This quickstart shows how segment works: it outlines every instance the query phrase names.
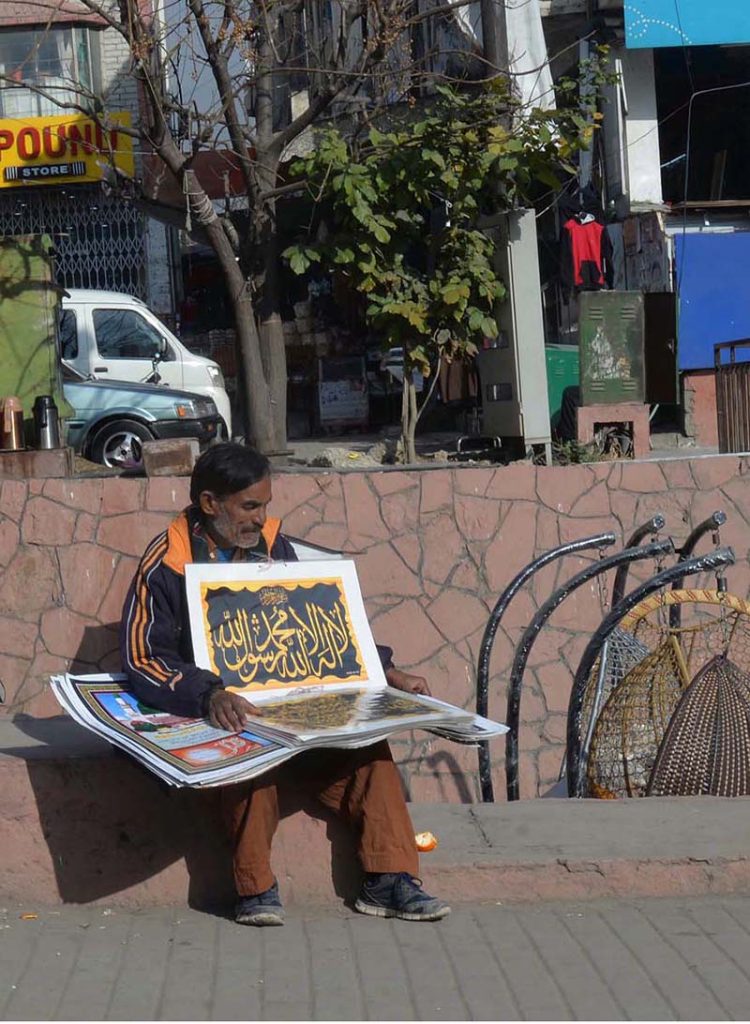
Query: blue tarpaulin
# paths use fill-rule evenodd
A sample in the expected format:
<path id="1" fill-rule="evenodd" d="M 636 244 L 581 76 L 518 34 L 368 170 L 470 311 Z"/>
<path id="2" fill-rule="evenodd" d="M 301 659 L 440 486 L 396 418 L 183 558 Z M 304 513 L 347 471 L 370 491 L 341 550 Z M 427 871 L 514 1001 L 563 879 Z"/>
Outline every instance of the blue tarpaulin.
<path id="1" fill-rule="evenodd" d="M 714 364 L 714 343 L 750 338 L 750 232 L 678 235 L 676 239 L 677 276 L 679 287 L 679 366 L 680 370 L 711 368 Z"/>
<path id="2" fill-rule="evenodd" d="M 740 43 L 750 43 L 750 0 L 625 0 L 624 8 L 626 35 L 627 48 L 655 48 Z"/>

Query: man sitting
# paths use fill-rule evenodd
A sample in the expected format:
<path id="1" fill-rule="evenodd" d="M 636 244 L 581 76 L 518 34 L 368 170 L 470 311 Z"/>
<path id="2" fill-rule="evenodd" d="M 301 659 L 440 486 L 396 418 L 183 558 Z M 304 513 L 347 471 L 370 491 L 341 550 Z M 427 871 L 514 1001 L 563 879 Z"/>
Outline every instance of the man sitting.
<path id="1" fill-rule="evenodd" d="M 280 531 L 280 521 L 266 516 L 272 493 L 269 460 L 252 449 L 231 442 L 210 447 L 197 461 L 191 478 L 190 505 L 147 547 L 126 597 L 121 626 L 121 656 L 132 690 L 140 701 L 167 712 L 188 717 L 207 716 L 213 726 L 237 733 L 246 726 L 249 711 L 257 711 L 243 697 L 225 690 L 222 678 L 194 664 L 183 569 L 187 563 L 271 560 L 296 561 L 295 549 Z M 223 787 L 222 802 L 233 844 L 233 869 L 238 898 L 234 920 L 241 924 L 283 925 L 283 911 L 271 865 L 271 845 L 279 820 L 279 798 L 286 792 L 310 795 L 352 825 L 358 833 L 358 851 L 366 876 L 354 909 L 365 914 L 419 921 L 436 921 L 450 913 L 449 906 L 425 893 L 418 878 L 418 858 L 413 827 L 403 795 L 400 778 L 385 740 L 357 750 L 324 749 L 305 752 L 250 782 Z M 378 648 L 389 685 L 411 693 L 430 693 L 425 680 L 394 668 L 390 648 Z"/>

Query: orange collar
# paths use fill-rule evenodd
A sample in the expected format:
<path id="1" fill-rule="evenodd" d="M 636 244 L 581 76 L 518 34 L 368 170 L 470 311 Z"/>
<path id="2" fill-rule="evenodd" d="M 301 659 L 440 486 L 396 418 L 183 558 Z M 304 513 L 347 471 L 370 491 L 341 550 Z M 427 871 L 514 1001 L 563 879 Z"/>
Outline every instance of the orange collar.
<path id="1" fill-rule="evenodd" d="M 193 559 L 188 508 L 176 517 L 167 529 L 168 548 L 163 560 L 165 565 L 180 575 L 184 575 L 184 568 L 186 564 L 191 564 Z M 280 530 L 281 523 L 279 519 L 268 517 L 261 531 L 270 556 L 272 549 Z"/>

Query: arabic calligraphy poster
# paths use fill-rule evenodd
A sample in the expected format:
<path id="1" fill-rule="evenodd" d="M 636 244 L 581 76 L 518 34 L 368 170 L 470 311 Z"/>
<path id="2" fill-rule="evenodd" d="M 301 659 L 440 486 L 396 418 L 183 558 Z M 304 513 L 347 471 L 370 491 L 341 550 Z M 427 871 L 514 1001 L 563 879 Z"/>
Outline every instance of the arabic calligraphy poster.
<path id="1" fill-rule="evenodd" d="M 281 729 L 284 733 L 304 738 L 323 733 L 350 733 L 375 725 L 381 726 L 393 721 L 403 721 L 418 716 L 422 725 L 429 724 L 431 720 L 444 722 L 448 710 L 459 722 L 469 716 L 461 710 L 435 702 L 428 698 L 401 692 L 388 688 L 356 687 L 349 691 L 321 692 L 309 692 L 296 696 L 289 694 L 279 698 L 259 701 L 263 712 L 261 725 Z"/>
<path id="2" fill-rule="evenodd" d="M 366 616 L 353 562 L 339 559 L 299 563 L 263 563 L 197 564 L 186 566 L 186 580 L 195 662 L 220 676 L 227 687 L 246 693 L 273 693 L 308 687 L 349 687 L 353 685 L 386 685 L 382 669 Z"/>

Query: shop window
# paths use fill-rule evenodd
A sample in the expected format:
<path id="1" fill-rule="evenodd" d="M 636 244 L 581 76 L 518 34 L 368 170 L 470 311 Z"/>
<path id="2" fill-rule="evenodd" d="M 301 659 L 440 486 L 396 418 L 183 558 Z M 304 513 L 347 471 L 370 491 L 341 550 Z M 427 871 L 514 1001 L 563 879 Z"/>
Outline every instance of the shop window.
<path id="1" fill-rule="evenodd" d="M 91 34 L 87 28 L 72 27 L 52 28 L 44 29 L 13 30 L 0 32 L 0 75 L 4 76 L 0 84 L 0 112 L 3 117 L 14 118 L 61 115 L 66 104 L 85 104 L 94 87 Z"/>

